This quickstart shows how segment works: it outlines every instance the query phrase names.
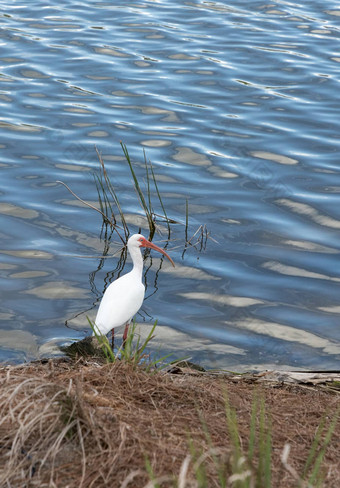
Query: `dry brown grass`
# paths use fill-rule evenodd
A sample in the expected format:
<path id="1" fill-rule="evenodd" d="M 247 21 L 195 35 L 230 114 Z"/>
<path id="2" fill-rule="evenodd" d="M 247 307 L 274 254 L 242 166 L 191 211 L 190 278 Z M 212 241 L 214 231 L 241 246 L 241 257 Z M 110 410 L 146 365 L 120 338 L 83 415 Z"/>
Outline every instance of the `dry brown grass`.
<path id="1" fill-rule="evenodd" d="M 0 398 L 0 487 L 31 487 L 82 488 L 121 487 L 135 488 L 147 486 L 150 480 L 146 468 L 145 455 L 148 459 L 156 476 L 166 480 L 161 486 L 174 486 L 171 479 L 176 478 L 181 488 L 197 487 L 193 470 L 194 462 L 189 455 L 188 435 L 197 449 L 202 451 L 207 467 L 208 487 L 219 486 L 209 444 L 202 423 L 204 417 L 216 454 L 229 457 L 230 453 L 223 393 L 227 391 L 230 402 L 237 412 L 242 445 L 247 446 L 252 402 L 255 390 L 263 394 L 272 419 L 273 449 L 273 487 L 296 487 L 296 482 L 279 459 L 286 442 L 291 444 L 290 465 L 301 473 L 317 427 L 326 410 L 331 414 L 335 412 L 339 399 L 338 394 L 299 387 L 259 385 L 232 377 L 216 377 L 209 375 L 190 374 L 186 375 L 158 374 L 151 375 L 122 363 L 106 365 L 88 361 L 51 360 L 45 363 L 36 363 L 18 367 L 7 367 L 0 370 L 1 391 Z M 325 458 L 326 477 L 323 487 L 337 488 L 340 477 L 339 456 L 340 432 L 338 424 Z"/>

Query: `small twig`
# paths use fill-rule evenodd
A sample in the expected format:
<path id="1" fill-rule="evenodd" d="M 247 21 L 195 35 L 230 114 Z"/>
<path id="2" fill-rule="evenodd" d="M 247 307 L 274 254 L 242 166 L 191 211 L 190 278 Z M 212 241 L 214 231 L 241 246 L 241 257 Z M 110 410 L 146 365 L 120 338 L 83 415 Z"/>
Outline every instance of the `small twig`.
<path id="1" fill-rule="evenodd" d="M 190 244 L 191 246 L 195 246 L 199 244 L 201 245 L 201 250 L 206 248 L 207 240 L 210 239 L 218 245 L 218 241 L 217 241 L 211 237 L 210 233 L 207 229 L 206 224 L 202 225 L 200 225 L 195 232 L 191 237 L 189 240 L 187 240 L 186 244 Z M 192 243 L 193 239 L 195 238 L 198 233 L 200 233 L 199 237 L 197 237 L 197 241 L 194 243 Z"/>
<path id="2" fill-rule="evenodd" d="M 105 221 L 111 225 L 112 225 L 112 223 L 103 212 L 102 212 L 96 207 L 87 202 L 82 199 L 71 190 L 68 186 L 68 185 L 63 182 L 59 180 L 57 180 L 56 183 L 59 183 L 63 185 L 74 197 L 85 205 L 91 208 L 101 214 Z"/>
<path id="3" fill-rule="evenodd" d="M 284 467 L 291 475 L 295 480 L 299 482 L 299 486 L 302 488 L 313 488 L 311 484 L 301 478 L 295 469 L 288 463 L 288 459 L 290 451 L 290 444 L 286 443 L 284 446 L 281 456 L 281 460 L 282 464 Z"/>
<path id="4" fill-rule="evenodd" d="M 195 236 L 196 236 L 199 231 L 202 231 L 203 226 L 201 224 L 196 231 L 192 236 L 187 242 L 189 244 L 191 244 L 191 242 Z"/>
<path id="5" fill-rule="evenodd" d="M 173 224 L 180 224 L 180 222 L 172 219 L 164 215 L 158 214 L 154 212 L 152 212 L 152 215 L 156 216 L 154 217 L 159 217 L 163 219 L 167 222 Z"/>
<path id="6" fill-rule="evenodd" d="M 120 486 L 120 488 L 125 488 L 129 485 L 131 481 L 133 481 L 136 476 L 139 476 L 144 474 L 142 470 L 138 469 L 129 473 L 129 475 L 125 478 Z"/>
<path id="7" fill-rule="evenodd" d="M 178 480 L 178 488 L 185 488 L 186 486 L 188 469 L 191 461 L 191 456 L 189 455 L 187 455 L 185 459 L 183 461 L 181 466 L 179 475 Z"/>

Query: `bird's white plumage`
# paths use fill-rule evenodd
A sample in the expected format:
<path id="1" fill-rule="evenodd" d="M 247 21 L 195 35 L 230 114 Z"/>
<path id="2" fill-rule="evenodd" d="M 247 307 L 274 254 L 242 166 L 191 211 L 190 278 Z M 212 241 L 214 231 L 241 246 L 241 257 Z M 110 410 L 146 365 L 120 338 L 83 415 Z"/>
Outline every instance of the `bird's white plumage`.
<path id="1" fill-rule="evenodd" d="M 129 238 L 127 247 L 133 263 L 133 269 L 109 285 L 102 298 L 95 321 L 95 332 L 105 335 L 114 328 L 128 324 L 141 307 L 144 299 L 145 289 L 142 282 L 143 260 L 140 247 L 148 247 L 156 250 L 162 253 L 174 264 L 170 257 L 160 248 L 147 240 L 141 234 L 135 234 Z"/>
<path id="2" fill-rule="evenodd" d="M 133 270 L 131 272 L 123 276 L 109 285 L 104 295 L 100 304 L 95 322 L 97 328 L 101 334 L 105 335 L 112 329 L 124 325 L 130 321 L 138 311 L 143 303 L 145 290 L 143 283 L 137 280 L 133 281 L 132 279 L 134 275 Z"/>

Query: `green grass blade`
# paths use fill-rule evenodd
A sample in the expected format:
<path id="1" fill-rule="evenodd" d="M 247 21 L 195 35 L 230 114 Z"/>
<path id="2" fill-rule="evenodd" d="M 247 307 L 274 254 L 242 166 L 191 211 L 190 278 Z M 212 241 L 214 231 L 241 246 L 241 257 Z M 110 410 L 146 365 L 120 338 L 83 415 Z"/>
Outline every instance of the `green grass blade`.
<path id="1" fill-rule="evenodd" d="M 120 217 L 120 221 L 122 225 L 124 232 L 126 238 L 129 234 L 128 227 L 117 195 L 106 170 L 104 161 L 100 153 L 96 147 L 96 151 L 100 164 L 100 173 L 97 177 L 97 191 L 99 195 L 101 200 L 105 202 L 106 209 L 110 209 L 111 216 L 110 220 L 111 224 L 113 221 L 116 227 L 117 223 L 115 213 L 111 204 L 110 197 L 118 211 Z M 118 234 L 122 241 L 124 241 L 119 234 Z M 118 233 L 116 229 L 115 227 L 116 232 Z"/>
<path id="2" fill-rule="evenodd" d="M 148 222 L 149 228 L 150 233 L 154 234 L 155 230 L 155 225 L 152 218 L 152 214 L 151 209 L 148 208 L 145 198 L 138 181 L 137 177 L 133 168 L 132 164 L 126 145 L 121 142 L 121 146 L 123 150 L 124 155 L 128 163 L 129 167 L 134 183 L 135 188 L 140 201 L 141 206 L 146 216 Z"/>
<path id="3" fill-rule="evenodd" d="M 330 442 L 335 429 L 337 423 L 339 419 L 340 407 L 336 412 L 334 416 L 326 433 L 325 439 L 316 458 L 313 468 L 312 472 L 308 480 L 308 482 L 312 485 L 317 481 L 323 460 L 328 446 Z"/>
<path id="4" fill-rule="evenodd" d="M 248 452 L 248 459 L 251 463 L 253 460 L 255 451 L 256 429 L 256 420 L 258 412 L 258 395 L 256 394 L 253 399 L 252 404 L 251 418 L 250 425 L 249 443 Z"/>
<path id="5" fill-rule="evenodd" d="M 190 435 L 188 437 L 189 450 L 191 457 L 192 458 L 194 462 L 193 467 L 195 473 L 195 477 L 197 482 L 197 488 L 207 488 L 208 484 L 207 483 L 207 476 L 205 467 L 203 463 L 204 462 L 199 462 L 199 461 L 202 456 L 202 451 L 198 452 L 195 447 L 194 443 Z"/>
<path id="6" fill-rule="evenodd" d="M 156 482 L 156 478 L 154 472 L 147 454 L 144 454 L 144 457 L 145 467 L 150 479 L 153 483 L 153 488 L 160 488 L 160 485 Z"/>
<path id="7" fill-rule="evenodd" d="M 100 206 L 102 212 L 106 217 L 109 222 L 113 222 L 115 225 L 116 221 L 116 220 L 112 207 L 105 191 L 105 188 L 103 184 L 102 180 L 99 175 L 94 175 L 96 188 L 97 190 L 98 198 Z"/>
<path id="8" fill-rule="evenodd" d="M 148 204 L 148 208 L 151 214 L 153 213 L 152 208 L 151 198 L 150 181 L 148 165 L 147 161 L 146 156 L 145 150 L 143 148 L 144 159 L 146 175 L 147 192 Z"/>
<path id="9" fill-rule="evenodd" d="M 157 181 L 155 176 L 152 164 L 150 163 L 150 167 L 153 179 L 154 184 L 159 201 L 165 218 L 166 220 L 168 231 L 168 238 L 170 238 L 170 232 L 171 232 L 169 220 L 163 203 L 158 187 Z"/>
<path id="10" fill-rule="evenodd" d="M 154 338 L 154 332 L 157 325 L 157 321 L 156 320 L 147 336 L 141 343 L 140 335 L 136 333 L 136 329 L 138 324 L 134 321 L 132 325 L 130 325 L 127 338 L 124 344 L 118 349 L 117 355 L 120 355 L 121 359 L 131 364 L 134 368 L 141 364 L 145 357 L 145 350 L 150 341 Z M 154 365 L 162 361 L 162 358 L 155 360 L 147 365 L 145 369 L 150 369 Z M 136 340 L 136 344 L 132 343 Z"/>
<path id="11" fill-rule="evenodd" d="M 322 433 L 323 430 L 325 425 L 326 420 L 326 416 L 323 416 L 315 434 L 309 454 L 307 460 L 305 464 L 304 470 L 302 474 L 302 479 L 305 479 L 310 468 L 311 467 L 316 456 L 317 451 L 319 446 Z"/>
<path id="12" fill-rule="evenodd" d="M 232 445 L 235 453 L 236 459 L 240 458 L 242 454 L 241 450 L 241 446 L 239 436 L 239 432 L 237 418 L 235 410 L 231 407 L 228 396 L 226 390 L 224 393 L 225 406 L 225 410 L 227 422 L 228 429 Z"/>
<path id="13" fill-rule="evenodd" d="M 108 176 L 107 176 L 105 180 L 109 192 L 117 208 L 120 218 L 124 231 L 125 235 L 128 236 L 129 234 L 128 228 L 124 214 L 121 206 L 116 192 Z"/>
<path id="14" fill-rule="evenodd" d="M 147 365 L 146 370 L 148 372 L 150 372 L 151 369 L 158 365 L 161 365 L 161 369 L 155 370 L 158 371 L 162 370 L 170 366 L 171 362 L 170 362 L 163 364 L 165 360 L 172 356 L 172 353 L 170 353 L 166 355 L 158 358 L 149 362 Z"/>
<path id="15" fill-rule="evenodd" d="M 153 339 L 154 335 L 153 336 L 156 327 L 157 325 L 157 319 L 154 324 L 141 347 L 137 350 L 139 358 L 141 358 L 145 349 L 150 341 Z"/>
<path id="16" fill-rule="evenodd" d="M 142 203 L 143 208 L 145 209 L 146 213 L 149 213 L 149 210 L 145 200 L 144 195 L 140 187 L 137 177 L 133 168 L 132 164 L 126 145 L 121 142 L 121 146 L 123 150 L 124 154 L 129 166 L 131 174 L 133 178 L 135 187 Z"/>
<path id="17" fill-rule="evenodd" d="M 259 434 L 258 438 L 259 440 L 258 444 L 259 452 L 259 457 L 257 473 L 256 478 L 256 482 L 257 486 L 261 486 L 263 479 L 263 475 L 265 467 L 265 459 L 264 455 L 265 451 L 265 415 L 264 402 L 263 397 L 260 399 L 259 416 Z"/>
<path id="18" fill-rule="evenodd" d="M 108 362 L 115 362 L 116 358 L 113 350 L 112 349 L 106 336 L 100 333 L 97 329 L 94 323 L 90 320 L 88 316 L 87 315 L 87 319 L 92 330 L 98 342 L 102 349 L 104 354 L 107 361 Z"/>
<path id="19" fill-rule="evenodd" d="M 188 226 L 189 212 L 188 203 L 188 199 L 186 199 L 185 216 L 185 244 L 187 244 L 188 238 Z"/>
<path id="20" fill-rule="evenodd" d="M 271 428 L 270 421 L 266 414 L 265 401 L 263 397 L 260 399 L 259 420 L 259 460 L 257 472 L 257 486 L 260 486 L 262 488 L 270 488 L 271 484 L 271 448 L 272 450 L 271 441 Z"/>
<path id="21" fill-rule="evenodd" d="M 264 466 L 263 479 L 263 484 L 264 488 L 271 488 L 272 460 L 272 442 L 271 427 L 270 425 L 267 429 L 265 443 L 265 448 L 264 452 L 265 458 Z"/>
<path id="22" fill-rule="evenodd" d="M 210 450 L 211 454 L 215 467 L 219 481 L 220 486 L 221 488 L 225 488 L 226 486 L 226 475 L 225 468 L 214 451 L 213 447 L 213 443 L 207 425 L 203 416 L 199 411 L 199 415 L 204 434 Z"/>

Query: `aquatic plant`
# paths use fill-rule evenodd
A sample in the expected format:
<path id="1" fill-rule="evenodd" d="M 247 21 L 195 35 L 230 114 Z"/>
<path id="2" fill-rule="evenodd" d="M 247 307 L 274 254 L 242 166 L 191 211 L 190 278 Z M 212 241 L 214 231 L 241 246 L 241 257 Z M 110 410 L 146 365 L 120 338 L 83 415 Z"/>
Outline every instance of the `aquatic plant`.
<path id="1" fill-rule="evenodd" d="M 194 248 L 201 252 L 206 248 L 208 239 L 213 239 L 205 224 L 200 224 L 196 230 L 189 234 L 189 201 L 185 200 L 183 221 L 173 219 L 168 216 L 158 184 L 152 163 L 147 158 L 145 150 L 143 150 L 144 160 L 144 171 L 143 175 L 138 175 L 135 167 L 132 162 L 126 145 L 120 141 L 121 147 L 132 178 L 134 192 L 137 197 L 138 204 L 142 210 L 149 230 L 149 241 L 153 238 L 156 231 L 160 231 L 160 224 L 165 224 L 167 229 L 167 241 L 171 238 L 172 225 L 184 225 L 184 235 L 183 254 L 190 247 Z M 118 236 L 121 242 L 125 245 L 131 232 L 119 196 L 119 191 L 114 184 L 114 176 L 110 175 L 106 167 L 104 159 L 100 151 L 95 148 L 99 163 L 99 170 L 93 173 L 94 180 L 98 197 L 98 207 L 86 201 L 77 195 L 65 182 L 59 181 L 72 195 L 82 203 L 100 214 L 102 218 L 103 230 L 108 228 Z M 160 207 L 161 212 L 155 211 L 156 207 Z M 105 235 L 108 241 L 108 235 L 106 230 Z"/>
<path id="2" fill-rule="evenodd" d="M 151 161 L 147 160 L 145 150 L 144 153 L 144 168 L 145 172 L 142 178 L 137 176 L 135 169 L 133 165 L 127 148 L 125 144 L 121 142 L 123 153 L 129 168 L 138 202 L 145 216 L 149 231 L 149 240 L 152 240 L 157 228 L 157 220 L 159 219 L 167 225 L 169 240 L 171 231 L 170 224 L 178 222 L 168 218 L 159 189 Z M 123 241 L 120 231 L 123 232 L 125 242 L 131 233 L 116 191 L 111 178 L 108 174 L 104 161 L 100 152 L 96 149 L 97 154 L 100 164 L 100 171 L 94 175 L 98 196 L 99 203 L 104 225 L 109 224 L 112 228 L 120 237 Z M 156 194 L 158 203 L 162 209 L 163 215 L 155 212 L 154 208 L 157 203 L 154 203 L 153 198 L 154 193 Z M 144 178 L 144 191 L 141 182 Z"/>

